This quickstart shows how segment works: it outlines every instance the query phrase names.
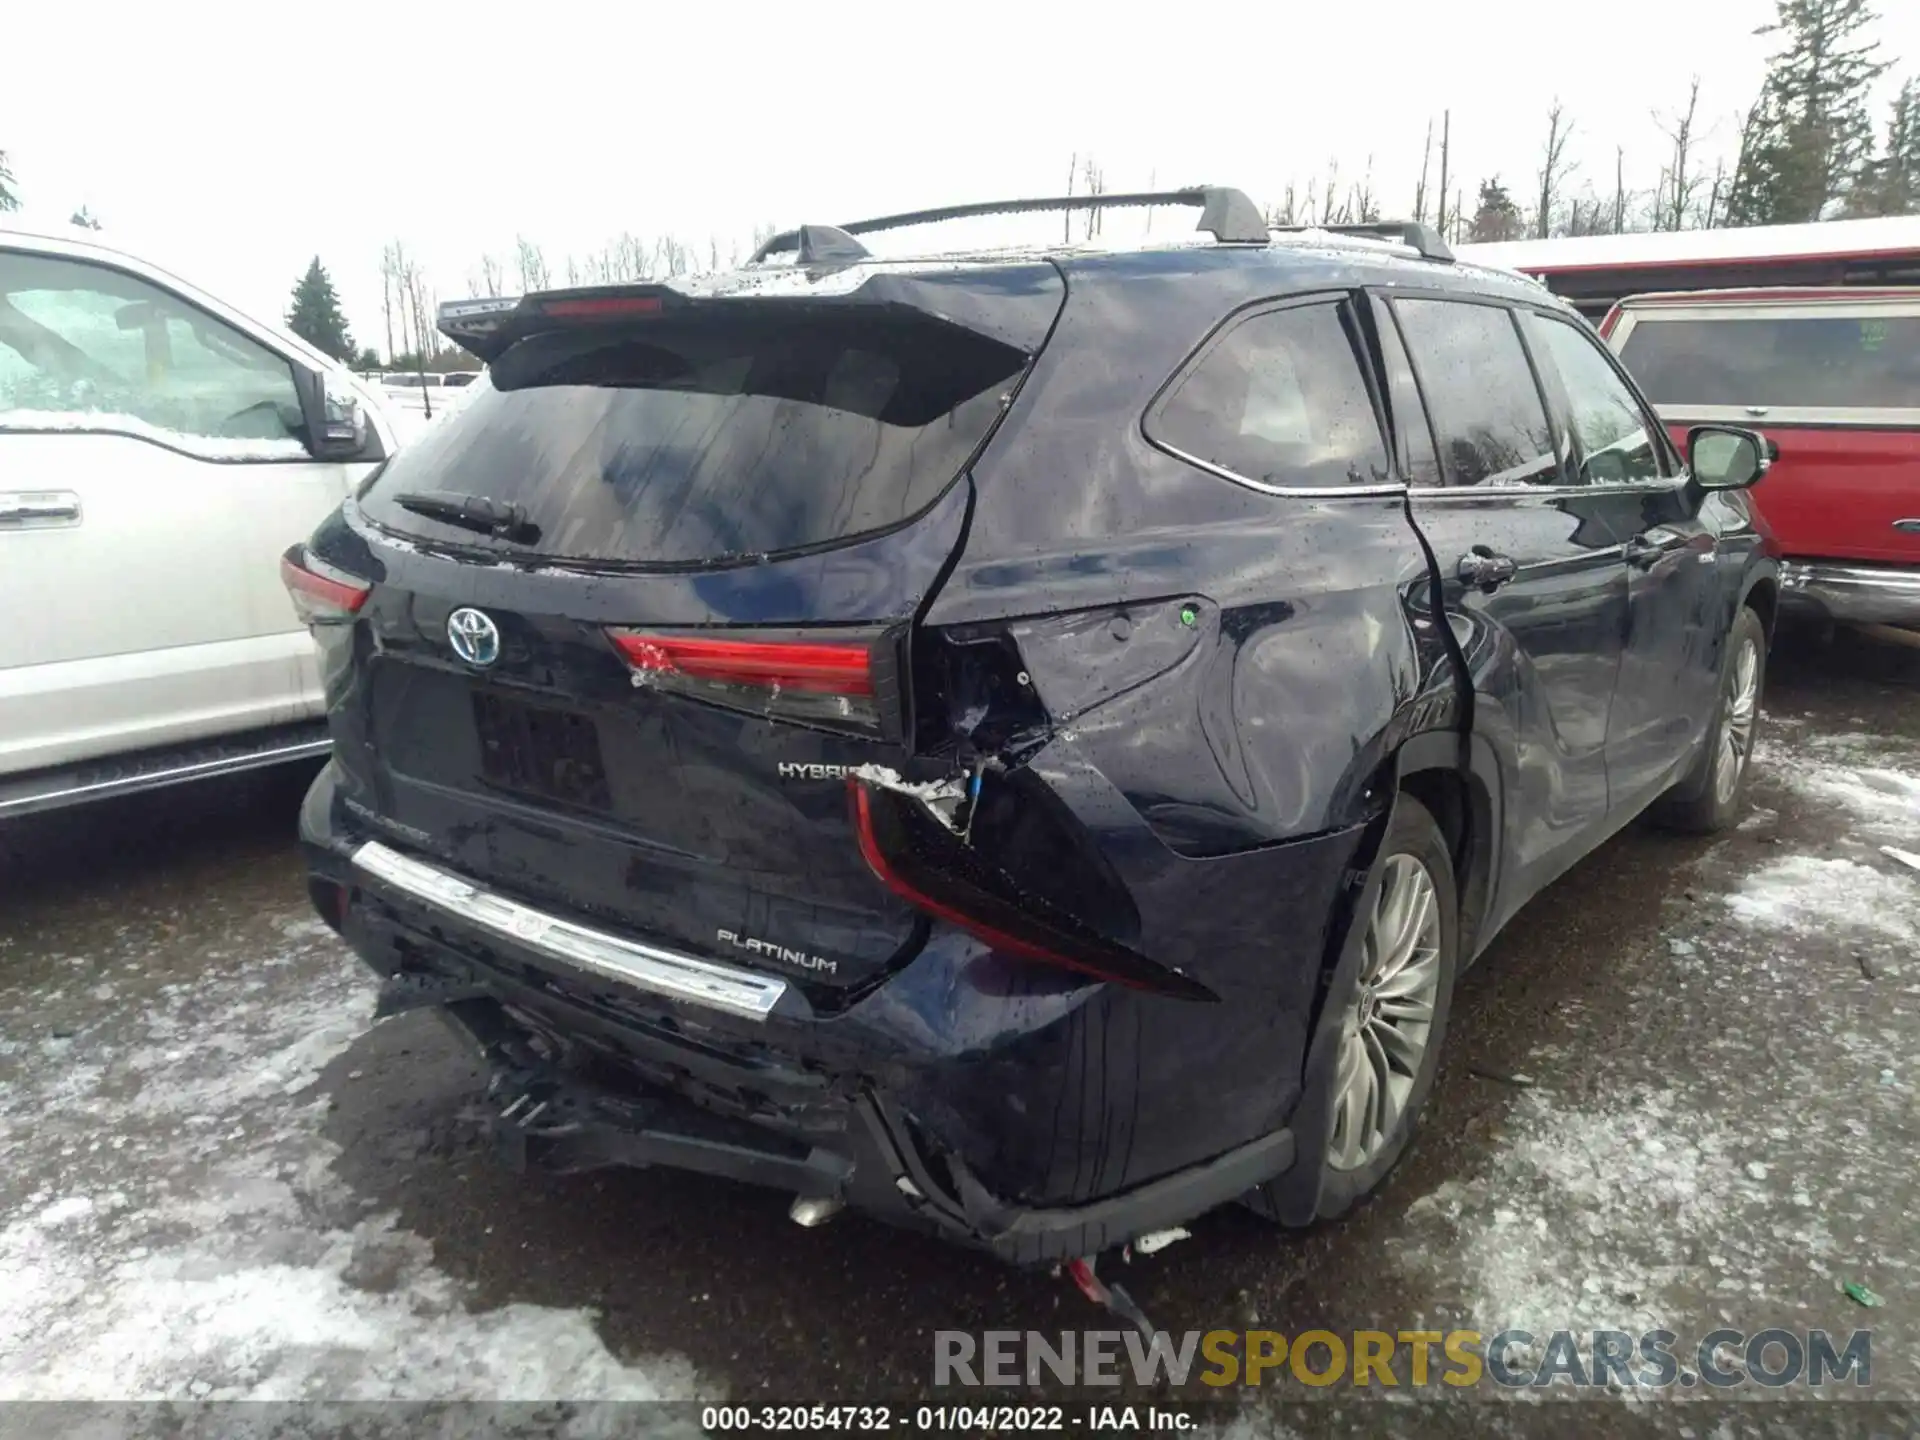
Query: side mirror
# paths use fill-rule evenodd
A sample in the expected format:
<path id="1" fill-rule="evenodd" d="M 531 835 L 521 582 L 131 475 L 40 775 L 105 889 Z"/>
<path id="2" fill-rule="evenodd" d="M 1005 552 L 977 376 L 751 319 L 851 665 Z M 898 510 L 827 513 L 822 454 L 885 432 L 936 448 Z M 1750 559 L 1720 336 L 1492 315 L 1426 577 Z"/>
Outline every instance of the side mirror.
<path id="1" fill-rule="evenodd" d="M 1690 428 L 1687 438 L 1687 452 L 1689 468 L 1695 483 L 1705 490 L 1735 490 L 1750 487 L 1765 474 L 1778 450 L 1764 437 L 1750 429 L 1719 425 L 1701 425 Z"/>
<path id="2" fill-rule="evenodd" d="M 315 459 L 334 461 L 376 460 L 381 458 L 377 441 L 357 394 L 343 378 L 331 372 L 315 372 L 296 365 L 294 375 L 301 406 L 305 444 Z"/>

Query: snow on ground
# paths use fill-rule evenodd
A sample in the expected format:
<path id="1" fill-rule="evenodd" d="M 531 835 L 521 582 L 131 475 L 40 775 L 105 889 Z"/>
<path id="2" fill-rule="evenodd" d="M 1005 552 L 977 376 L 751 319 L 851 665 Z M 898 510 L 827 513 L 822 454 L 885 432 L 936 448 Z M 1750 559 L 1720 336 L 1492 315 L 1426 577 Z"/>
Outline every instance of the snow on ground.
<path id="1" fill-rule="evenodd" d="M 1568 1076 L 1566 1091 L 1542 1083 L 1517 1094 L 1490 1157 L 1411 1202 L 1403 1232 L 1388 1242 L 1405 1272 L 1439 1294 L 1455 1293 L 1473 1324 L 1550 1333 L 1561 1328 L 1643 1331 L 1690 1315 L 1755 1330 L 1770 1324 L 1872 1323 L 1835 1297 L 1844 1280 L 1872 1278 L 1876 1288 L 1905 1294 L 1920 1286 L 1920 1262 L 1888 1239 L 1900 1218 L 1875 1199 L 1909 1192 L 1916 1111 L 1915 1033 L 1920 1030 L 1920 877 L 1877 851 L 1884 842 L 1920 849 L 1920 745 L 1859 735 L 1820 738 L 1783 728 L 1759 753 L 1745 850 L 1720 840 L 1693 866 L 1700 900 L 1669 917 L 1652 951 L 1625 967 L 1617 1005 L 1645 1028 L 1633 1045 L 1575 1056 L 1567 1046 L 1538 1046 L 1523 1068 L 1532 1076 Z M 1818 816 L 1837 832 L 1805 853 L 1772 853 L 1770 832 L 1786 808 Z M 1540 1345 L 1513 1353 L 1520 1364 L 1538 1364 Z"/>
<path id="2" fill-rule="evenodd" d="M 312 1082 L 370 1023 L 372 983 L 319 923 L 296 912 L 245 919 L 259 941 L 174 966 L 164 955 L 167 924 L 123 926 L 111 947 L 63 958 L 64 972 L 31 992 L 0 995 L 0 1395 L 0 1399 L 693 1399 L 697 1378 L 685 1361 L 665 1356 L 625 1364 L 602 1345 L 589 1312 L 516 1304 L 483 1313 L 469 1309 L 461 1286 L 435 1268 L 428 1243 L 363 1206 L 330 1171 L 334 1150 L 319 1132 L 328 1101 Z M 80 1000 L 90 1002 L 71 1033 L 44 1017 Z"/>

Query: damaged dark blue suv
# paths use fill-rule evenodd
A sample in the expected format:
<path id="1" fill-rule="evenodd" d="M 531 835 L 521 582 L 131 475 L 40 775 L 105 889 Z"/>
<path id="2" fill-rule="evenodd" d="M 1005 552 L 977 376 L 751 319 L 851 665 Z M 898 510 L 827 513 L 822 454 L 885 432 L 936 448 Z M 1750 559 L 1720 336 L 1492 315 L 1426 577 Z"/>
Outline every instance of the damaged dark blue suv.
<path id="1" fill-rule="evenodd" d="M 286 560 L 283 572 L 322 646 L 335 752 L 301 815 L 315 906 L 383 978 L 382 1013 L 438 1006 L 486 1052 L 499 1144 L 522 1164 L 680 1166 L 778 1188 L 808 1220 L 846 1204 L 1028 1262 L 1087 1256 L 1236 1198 L 1289 1225 L 1343 1213 L 1400 1159 L 1433 1078 L 1456 977 L 1525 901 L 1644 809 L 1694 830 L 1725 826 L 1741 804 L 1777 591 L 1776 567 L 1740 493 L 1767 465 L 1751 431 L 1701 426 L 1678 456 L 1643 398 L 1579 315 L 1522 277 L 1462 265 L 1422 226 L 1273 234 L 1239 191 L 1210 189 L 928 212 L 777 236 L 739 273 L 445 306 L 442 329 L 487 360 L 490 373 Z M 1197 243 L 875 260 L 858 234 L 965 214 L 1092 203 L 1201 207 Z"/>

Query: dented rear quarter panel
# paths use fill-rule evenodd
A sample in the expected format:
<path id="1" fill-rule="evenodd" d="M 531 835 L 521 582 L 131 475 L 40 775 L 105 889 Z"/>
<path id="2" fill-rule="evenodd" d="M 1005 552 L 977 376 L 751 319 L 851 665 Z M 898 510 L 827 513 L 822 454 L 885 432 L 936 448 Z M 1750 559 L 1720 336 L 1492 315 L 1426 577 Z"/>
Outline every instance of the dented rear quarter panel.
<path id="1" fill-rule="evenodd" d="M 1230 309 L 1263 298 L 1365 283 L 1366 265 L 1341 274 L 1316 264 L 1314 285 L 1221 265 L 1216 251 L 1105 262 L 1095 273 L 1068 267 L 1069 296 L 1052 340 L 976 468 L 970 531 L 950 577 L 923 616 L 929 626 L 1006 622 L 1055 730 L 1028 765 L 1089 829 L 1136 904 L 1141 952 L 1202 979 L 1223 1001 L 1200 1005 L 1107 988 L 1034 1038 L 1025 1058 L 1052 1071 L 1056 1103 L 1044 1117 L 1014 1113 L 1011 1100 L 977 1102 L 1000 1111 L 955 1124 L 1011 1191 L 1053 1203 L 1142 1183 L 1285 1126 L 1297 1099 L 1327 962 L 1344 932 L 1356 856 L 1391 799 L 1393 754 L 1410 734 L 1459 726 L 1459 696 L 1444 634 L 1434 622 L 1429 561 L 1401 495 L 1309 497 L 1266 494 L 1215 476 L 1152 446 L 1138 423 L 1157 391 Z M 1193 280 L 1211 269 L 1222 288 L 1219 305 L 1195 304 Z M 1030 1084 L 945 1088 L 944 1094 L 1032 1095 Z M 1203 1096 L 1205 1124 L 1182 1120 Z"/>

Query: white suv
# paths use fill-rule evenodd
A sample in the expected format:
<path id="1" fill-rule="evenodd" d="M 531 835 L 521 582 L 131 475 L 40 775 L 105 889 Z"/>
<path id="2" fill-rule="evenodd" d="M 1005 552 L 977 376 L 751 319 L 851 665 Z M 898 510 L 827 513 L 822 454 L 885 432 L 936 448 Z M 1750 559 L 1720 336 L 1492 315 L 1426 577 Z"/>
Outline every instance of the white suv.
<path id="1" fill-rule="evenodd" d="M 0 817 L 327 751 L 315 649 L 278 576 L 282 551 L 309 533 L 398 442 L 374 389 L 297 337 L 249 319 L 161 269 L 75 233 L 45 234 L 0 227 Z"/>

